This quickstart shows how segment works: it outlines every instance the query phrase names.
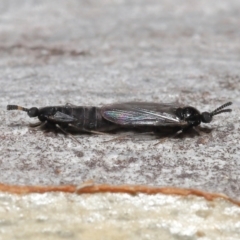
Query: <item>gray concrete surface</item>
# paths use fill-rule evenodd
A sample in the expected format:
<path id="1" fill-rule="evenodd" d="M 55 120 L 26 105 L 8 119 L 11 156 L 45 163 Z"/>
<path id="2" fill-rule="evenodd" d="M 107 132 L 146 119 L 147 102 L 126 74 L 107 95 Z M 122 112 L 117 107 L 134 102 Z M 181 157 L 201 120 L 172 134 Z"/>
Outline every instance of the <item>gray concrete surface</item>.
<path id="1" fill-rule="evenodd" d="M 240 168 L 239 146 L 240 80 L 240 2 L 236 0 L 177 1 L 172 0 L 130 1 L 118 0 L 112 1 L 9 1 L 5 0 L 0 2 L 0 120 L 1 124 L 0 143 L 0 182 L 12 184 L 77 184 L 91 179 L 98 183 L 121 183 L 187 187 L 223 193 L 240 200 L 239 194 L 240 190 L 239 178 Z M 78 135 L 81 145 L 62 134 L 37 132 L 27 128 L 30 120 L 24 112 L 6 112 L 6 104 L 17 104 L 28 107 L 34 106 L 61 105 L 69 102 L 76 105 L 92 105 L 99 106 L 109 103 L 133 100 L 163 102 L 178 102 L 196 107 L 202 111 L 211 110 L 228 101 L 234 101 L 233 112 L 216 116 L 213 122 L 205 127 L 212 129 L 209 133 L 204 132 L 202 136 L 190 135 L 175 139 L 170 138 L 155 146 L 158 140 L 137 140 L 133 138 L 119 141 L 106 141 L 116 138 L 110 135 Z"/>

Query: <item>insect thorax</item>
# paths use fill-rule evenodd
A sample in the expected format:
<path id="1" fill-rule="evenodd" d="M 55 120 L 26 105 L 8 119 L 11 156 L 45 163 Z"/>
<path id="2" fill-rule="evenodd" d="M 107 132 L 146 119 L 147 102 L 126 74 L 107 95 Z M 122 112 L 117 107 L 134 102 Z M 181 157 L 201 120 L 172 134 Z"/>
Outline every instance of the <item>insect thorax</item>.
<path id="1" fill-rule="evenodd" d="M 183 108 L 178 108 L 176 112 L 177 116 L 182 120 L 187 122 L 190 126 L 198 126 L 201 122 L 201 116 L 200 112 L 196 109 L 192 107 L 185 107 Z"/>
<path id="2" fill-rule="evenodd" d="M 45 107 L 40 109 L 39 110 L 39 117 L 38 115 L 39 120 L 43 122 L 44 121 L 49 120 L 49 117 L 54 115 L 56 113 L 57 109 L 54 107 Z"/>

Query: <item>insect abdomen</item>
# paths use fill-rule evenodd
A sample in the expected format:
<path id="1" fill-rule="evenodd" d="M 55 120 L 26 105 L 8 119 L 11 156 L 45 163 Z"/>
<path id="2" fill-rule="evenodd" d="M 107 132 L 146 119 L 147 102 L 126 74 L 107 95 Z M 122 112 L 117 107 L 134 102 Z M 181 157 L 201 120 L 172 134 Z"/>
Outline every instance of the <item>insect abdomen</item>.
<path id="1" fill-rule="evenodd" d="M 77 120 L 77 121 L 74 125 L 78 127 L 80 129 L 93 130 L 98 131 L 105 130 L 109 130 L 113 129 L 115 125 L 112 123 L 104 119 L 101 114 L 100 108 L 94 107 L 80 107 L 78 108 L 73 108 L 72 114 Z"/>

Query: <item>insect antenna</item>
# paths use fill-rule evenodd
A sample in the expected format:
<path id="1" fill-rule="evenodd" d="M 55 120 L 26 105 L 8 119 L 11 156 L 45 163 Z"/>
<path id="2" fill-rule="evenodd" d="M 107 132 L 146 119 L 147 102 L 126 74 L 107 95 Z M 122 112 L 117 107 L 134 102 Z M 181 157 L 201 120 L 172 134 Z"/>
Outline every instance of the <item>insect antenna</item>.
<path id="1" fill-rule="evenodd" d="M 210 113 L 212 117 L 213 116 L 219 114 L 223 112 L 230 112 L 233 110 L 231 109 L 223 109 L 226 108 L 228 106 L 232 105 L 232 102 L 228 102 L 224 104 L 216 109 Z"/>
<path id="2" fill-rule="evenodd" d="M 29 109 L 16 105 L 7 105 L 7 110 L 18 110 L 28 112 L 29 110 Z"/>
<path id="3" fill-rule="evenodd" d="M 16 105 L 7 105 L 7 110 L 18 110 L 27 112 L 28 116 L 31 117 L 37 117 L 39 114 L 39 109 L 35 107 L 29 108 L 31 109 L 26 108 Z"/>

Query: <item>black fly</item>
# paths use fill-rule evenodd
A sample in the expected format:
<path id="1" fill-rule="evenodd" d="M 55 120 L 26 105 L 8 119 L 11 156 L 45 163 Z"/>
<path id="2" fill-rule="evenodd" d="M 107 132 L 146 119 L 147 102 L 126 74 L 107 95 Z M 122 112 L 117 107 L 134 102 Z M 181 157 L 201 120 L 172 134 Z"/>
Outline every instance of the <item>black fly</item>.
<path id="1" fill-rule="evenodd" d="M 226 107 L 231 105 L 232 103 L 228 102 L 211 112 L 206 112 L 200 113 L 197 109 L 190 106 L 181 106 L 177 104 L 146 103 L 144 102 L 127 102 L 125 103 L 113 104 L 100 107 L 94 107 L 76 106 L 67 104 L 66 106 L 53 106 L 41 108 L 39 109 L 35 107 L 29 109 L 15 105 L 8 105 L 6 110 L 19 110 L 27 112 L 30 117 L 37 117 L 40 121 L 39 126 L 45 125 L 58 128 L 66 134 L 72 129 L 81 132 L 98 133 L 102 133 L 113 130 L 127 128 L 131 129 L 134 128 L 141 129 L 150 128 L 158 130 L 169 128 L 175 131 L 184 130 L 200 125 L 202 123 L 211 123 L 213 116 L 214 116 L 224 112 L 231 112 L 231 109 L 225 109 Z"/>
<path id="2" fill-rule="evenodd" d="M 145 102 L 126 102 L 128 103 L 113 104 L 108 106 L 102 107 L 101 113 L 104 118 L 109 121 L 122 126 L 135 127 L 147 126 L 158 127 L 181 127 L 182 129 L 196 126 L 200 125 L 201 122 L 206 123 L 211 123 L 213 116 L 214 116 L 223 112 L 231 112 L 231 109 L 223 109 L 232 104 L 232 102 L 228 102 L 211 112 L 206 112 L 200 113 L 197 109 L 190 106 L 183 107 L 177 104 L 143 103 Z"/>
<path id="3" fill-rule="evenodd" d="M 92 133 L 102 133 L 106 131 L 112 130 L 116 128 L 116 125 L 104 119 L 101 115 L 101 109 L 96 107 L 92 107 L 76 106 L 69 104 L 64 105 L 66 106 L 52 106 L 40 108 L 33 107 L 28 109 L 17 105 L 8 105 L 6 110 L 19 110 L 27 112 L 28 116 L 32 118 L 37 116 L 40 122 L 31 126 L 38 127 L 45 127 L 52 128 L 56 127 L 66 134 L 68 134 L 68 131 L 74 131 Z"/>

